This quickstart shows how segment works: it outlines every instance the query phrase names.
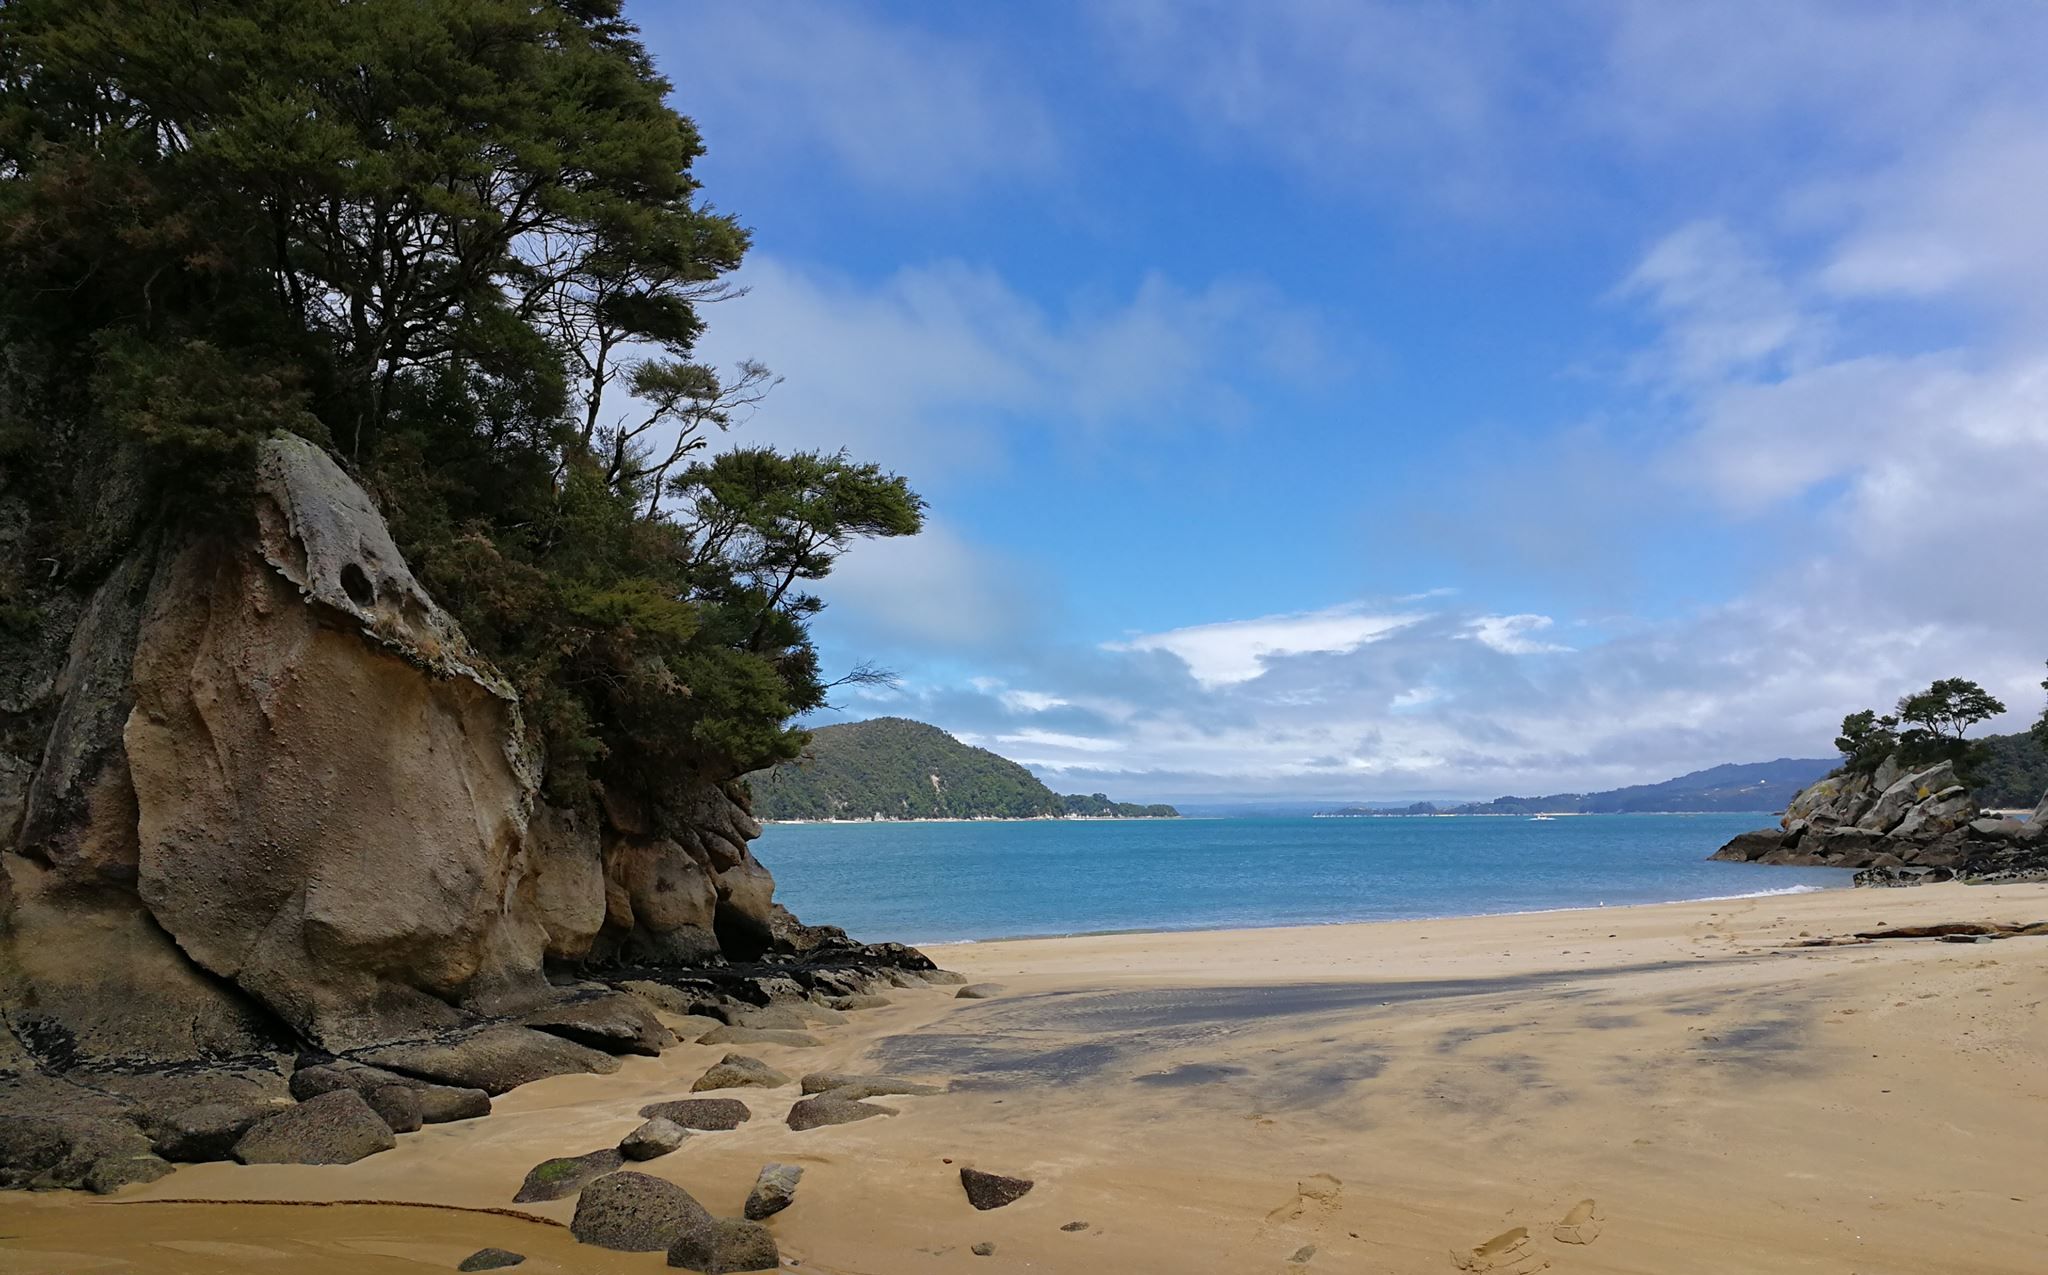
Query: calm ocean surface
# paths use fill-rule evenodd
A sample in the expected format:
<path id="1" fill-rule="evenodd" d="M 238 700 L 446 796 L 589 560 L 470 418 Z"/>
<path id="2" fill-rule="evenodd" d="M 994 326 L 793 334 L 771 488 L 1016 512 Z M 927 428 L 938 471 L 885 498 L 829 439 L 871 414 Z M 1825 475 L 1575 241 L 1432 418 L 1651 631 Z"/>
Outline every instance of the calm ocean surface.
<path id="1" fill-rule="evenodd" d="M 862 941 L 935 942 L 1106 931 L 1255 927 L 1496 913 L 1670 901 L 1847 886 L 1848 871 L 1707 862 L 1706 857 L 1736 833 L 1773 823 L 1768 814 L 1577 816 L 1541 821 L 1510 817 L 1313 819 L 1260 818 L 992 823 L 770 825 L 753 849 L 776 876 L 779 898 L 801 917 L 841 925 Z"/>

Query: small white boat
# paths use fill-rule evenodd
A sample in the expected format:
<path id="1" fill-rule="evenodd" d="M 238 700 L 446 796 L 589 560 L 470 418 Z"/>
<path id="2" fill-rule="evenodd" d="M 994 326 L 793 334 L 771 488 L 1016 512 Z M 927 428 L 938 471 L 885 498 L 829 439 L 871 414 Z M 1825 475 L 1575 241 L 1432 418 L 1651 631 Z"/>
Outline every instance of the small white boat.
<path id="1" fill-rule="evenodd" d="M 1535 814 L 1530 817 L 1532 821 L 1550 821 L 1555 817 L 1548 814 Z"/>

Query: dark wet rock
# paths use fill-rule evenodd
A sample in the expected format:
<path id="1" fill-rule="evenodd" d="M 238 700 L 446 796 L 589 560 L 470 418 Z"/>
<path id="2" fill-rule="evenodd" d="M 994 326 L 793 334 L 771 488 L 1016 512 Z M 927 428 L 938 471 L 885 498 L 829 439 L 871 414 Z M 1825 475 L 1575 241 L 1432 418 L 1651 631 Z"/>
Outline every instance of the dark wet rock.
<path id="1" fill-rule="evenodd" d="M 411 1086 L 400 1084 L 382 1085 L 362 1092 L 363 1098 L 394 1133 L 416 1132 L 424 1122 L 421 1102 L 416 1091 Z"/>
<path id="2" fill-rule="evenodd" d="M 118 1099 L 44 1076 L 0 1078 L 0 1187 L 44 1189 L 73 1188 L 111 1190 L 142 1173 L 156 1173 L 150 1140 L 130 1117 L 130 1108 Z"/>
<path id="3" fill-rule="evenodd" d="M 686 1227 L 669 1246 L 667 1260 L 669 1266 L 710 1275 L 778 1269 L 780 1256 L 773 1234 L 758 1222 L 740 1219 L 710 1217 Z"/>
<path id="4" fill-rule="evenodd" d="M 944 1092 L 944 1088 L 903 1076 L 829 1072 L 814 1072 L 801 1077 L 801 1090 L 807 1095 L 832 1093 L 843 1098 L 856 1100 L 879 1096 L 928 1096 Z"/>
<path id="5" fill-rule="evenodd" d="M 500 1025 L 431 1042 L 386 1045 L 356 1052 L 355 1060 L 454 1087 L 478 1089 L 494 1096 L 531 1081 L 564 1074 L 615 1074 L 621 1065 L 614 1056 L 529 1027 Z"/>
<path id="6" fill-rule="evenodd" d="M 1738 834 L 1710 857 L 1718 860 L 1740 862 L 1757 861 L 1769 853 L 1780 849 L 1786 843 L 1786 834 L 1781 830 L 1771 828 Z"/>
<path id="7" fill-rule="evenodd" d="M 895 1108 L 858 1101 L 833 1092 L 803 1099 L 793 1105 L 785 1119 L 789 1128 L 798 1131 L 827 1126 L 850 1123 L 879 1116 L 891 1116 L 899 1113 Z"/>
<path id="8" fill-rule="evenodd" d="M 692 1092 L 747 1087 L 776 1088 L 790 1083 L 789 1077 L 755 1058 L 737 1053 L 728 1053 L 692 1085 Z"/>
<path id="9" fill-rule="evenodd" d="M 740 1100 L 727 1098 L 695 1098 L 652 1103 L 641 1108 L 639 1114 L 646 1119 L 663 1118 L 689 1130 L 722 1131 L 734 1129 L 751 1117 L 750 1109 Z"/>
<path id="10" fill-rule="evenodd" d="M 638 996 L 660 1011 L 680 1017 L 704 1017 L 722 1020 L 713 1010 L 720 1005 L 722 999 L 715 987 L 699 984 L 679 986 L 649 980 L 622 980 L 618 985 L 621 989 Z"/>
<path id="11" fill-rule="evenodd" d="M 234 1145 L 255 1124 L 283 1109 L 274 1103 L 220 1102 L 199 1104 L 174 1114 L 164 1123 L 155 1140 L 156 1151 L 166 1160 L 191 1163 L 220 1161 L 232 1158 Z"/>
<path id="12" fill-rule="evenodd" d="M 970 1168 L 961 1168 L 960 1179 L 967 1198 L 974 1208 L 985 1211 L 1006 1206 L 1021 1198 L 1036 1185 L 1032 1180 L 989 1173 Z"/>
<path id="13" fill-rule="evenodd" d="M 697 1039 L 697 1043 L 707 1045 L 736 1044 L 770 1044 L 791 1047 L 817 1047 L 821 1042 L 804 1031 L 726 1025 L 710 1030 Z"/>
<path id="14" fill-rule="evenodd" d="M 1076 1233 L 1088 1230 L 1091 1224 L 1086 1221 L 1076 1220 L 1065 1224 L 1060 1227 L 1061 1232 Z"/>
<path id="15" fill-rule="evenodd" d="M 639 997 L 626 992 L 608 990 L 564 1002 L 524 1016 L 524 1024 L 606 1053 L 659 1056 L 663 1049 L 675 1043 L 674 1037 L 655 1016 L 652 1007 Z"/>
<path id="16" fill-rule="evenodd" d="M 87 1189 L 97 1194 L 110 1194 L 126 1186 L 155 1181 L 173 1172 L 175 1166 L 152 1154 L 104 1157 L 96 1161 L 87 1172 L 82 1184 Z"/>
<path id="17" fill-rule="evenodd" d="M 487 1247 L 477 1251 L 461 1262 L 456 1269 L 461 1272 L 475 1272 L 502 1269 L 520 1265 L 526 1260 L 525 1255 L 494 1247 Z"/>
<path id="18" fill-rule="evenodd" d="M 657 1117 L 646 1121 L 624 1137 L 617 1148 L 627 1160 L 645 1161 L 669 1154 L 677 1150 L 690 1135 L 688 1130 L 668 1119 Z"/>
<path id="19" fill-rule="evenodd" d="M 477 1118 L 490 1114 L 491 1097 L 481 1089 L 456 1087 L 432 1083 L 352 1061 L 337 1059 L 327 1062 L 303 1066 L 293 1072 L 289 1082 L 292 1095 L 301 1100 L 343 1088 L 354 1089 L 369 1098 L 377 1091 L 395 1085 L 408 1087 L 423 1124 L 435 1124 Z M 373 1108 L 379 1104 L 371 1098 Z"/>
<path id="20" fill-rule="evenodd" d="M 959 988 L 955 995 L 956 999 L 987 999 L 1000 995 L 1004 989 L 1001 984 L 985 982 L 965 985 Z"/>
<path id="21" fill-rule="evenodd" d="M 529 1171 L 513 1199 L 514 1203 L 541 1202 L 565 1198 L 581 1190 L 591 1181 L 620 1169 L 625 1159 L 617 1148 L 605 1148 L 574 1157 L 559 1157 L 544 1161 Z"/>
<path id="22" fill-rule="evenodd" d="M 759 1221 L 780 1212 L 790 1206 L 803 1172 L 800 1166 L 770 1162 L 762 1168 L 743 1208 L 744 1217 L 750 1220 Z"/>
<path id="23" fill-rule="evenodd" d="M 391 1129 L 360 1094 L 351 1089 L 323 1094 L 264 1118 L 249 1128 L 233 1147 L 234 1158 L 245 1164 L 348 1164 L 397 1145 Z"/>
<path id="24" fill-rule="evenodd" d="M 1305 1244 L 1299 1248 L 1287 1259 L 1289 1263 L 1298 1265 L 1305 1264 L 1314 1258 L 1318 1250 L 1315 1244 Z"/>
<path id="25" fill-rule="evenodd" d="M 804 1031 L 817 1019 L 793 1006 L 784 1004 L 773 1004 L 765 1006 L 738 1006 L 727 1009 L 728 1026 L 763 1030 Z"/>
<path id="26" fill-rule="evenodd" d="M 619 1251 L 640 1252 L 667 1251 L 685 1231 L 707 1225 L 711 1219 L 707 1211 L 683 1188 L 659 1178 L 629 1170 L 597 1178 L 582 1189 L 571 1225 L 572 1234 L 582 1243 Z"/>
<path id="27" fill-rule="evenodd" d="M 848 1012 L 885 1007 L 893 1003 L 886 997 L 875 993 L 860 992 L 830 998 L 825 1002 L 833 1009 Z"/>
<path id="28" fill-rule="evenodd" d="M 996 1244 L 991 1241 L 983 1241 L 972 1244 L 970 1251 L 974 1256 L 992 1256 L 996 1251 Z"/>

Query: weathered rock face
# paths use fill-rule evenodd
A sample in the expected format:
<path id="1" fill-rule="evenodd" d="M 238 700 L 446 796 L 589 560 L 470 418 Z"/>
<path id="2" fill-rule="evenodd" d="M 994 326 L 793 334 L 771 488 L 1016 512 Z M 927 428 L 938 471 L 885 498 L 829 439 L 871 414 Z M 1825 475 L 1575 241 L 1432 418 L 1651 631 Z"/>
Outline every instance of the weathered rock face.
<path id="1" fill-rule="evenodd" d="M 2048 825 L 2041 819 L 2048 802 L 2028 821 L 1980 819 L 1977 805 L 1948 761 L 1909 772 L 1896 758 L 1889 758 L 1871 775 L 1829 776 L 1800 793 L 1788 807 L 1779 827 L 1738 835 L 1712 857 L 1727 861 L 1859 869 L 1858 884 L 1908 884 L 1931 879 L 2048 875 Z"/>
<path id="2" fill-rule="evenodd" d="M 113 1186 L 163 1162 L 131 1144 L 145 1133 L 188 1159 L 220 1153 L 251 1135 L 249 1105 L 282 1102 L 292 1055 L 301 1058 L 292 1098 L 369 1110 L 381 1133 L 488 1112 L 488 1094 L 561 1071 L 616 1071 L 618 1053 L 659 1053 L 673 1038 L 628 983 L 722 1017 L 788 995 L 849 996 L 931 962 L 906 947 L 862 947 L 832 928 L 805 928 L 772 902 L 773 880 L 746 848 L 759 831 L 738 790 L 712 776 L 682 777 L 656 810 L 609 794 L 601 806 L 574 811 L 545 804 L 517 697 L 413 576 L 366 493 L 315 445 L 281 436 L 262 446 L 248 531 L 149 532 L 135 502 L 107 509 L 97 588 L 42 605 L 44 628 L 0 674 L 0 1097 L 43 1132 L 0 1148 L 0 1182 Z M 154 1084 L 147 1101 L 107 1099 L 122 1077 Z M 0 549 L 19 511 L 0 498 Z M 549 965 L 577 967 L 585 981 L 549 981 Z M 213 1082 L 228 1073 L 261 1079 L 221 1093 Z M 630 964 L 608 988 L 590 976 Z"/>

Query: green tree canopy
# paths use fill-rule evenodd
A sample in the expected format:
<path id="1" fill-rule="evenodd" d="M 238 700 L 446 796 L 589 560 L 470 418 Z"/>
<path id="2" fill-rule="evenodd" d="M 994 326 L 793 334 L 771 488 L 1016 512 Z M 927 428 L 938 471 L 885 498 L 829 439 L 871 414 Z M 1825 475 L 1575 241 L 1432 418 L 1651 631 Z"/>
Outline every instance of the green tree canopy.
<path id="1" fill-rule="evenodd" d="M 806 590 L 854 540 L 916 532 L 923 504 L 901 479 L 838 455 L 783 455 L 761 447 L 708 457 L 708 440 L 737 424 L 774 382 L 758 364 L 721 373 L 694 358 L 706 304 L 725 298 L 749 235 L 704 199 L 691 169 L 704 147 L 614 0 L 187 0 L 5 0 L 0 23 L 0 488 L 32 497 L 41 578 L 8 575 L 0 612 L 17 616 L 51 590 L 88 588 L 120 545 L 87 517 L 100 475 L 134 473 L 157 519 L 233 517 L 257 441 L 280 428 L 326 443 L 374 492 L 416 571 L 522 690 L 558 795 L 580 795 L 592 778 L 655 792 L 683 766 L 726 779 L 797 753 L 804 737 L 788 723 L 826 693 L 805 624 L 822 604 Z"/>

